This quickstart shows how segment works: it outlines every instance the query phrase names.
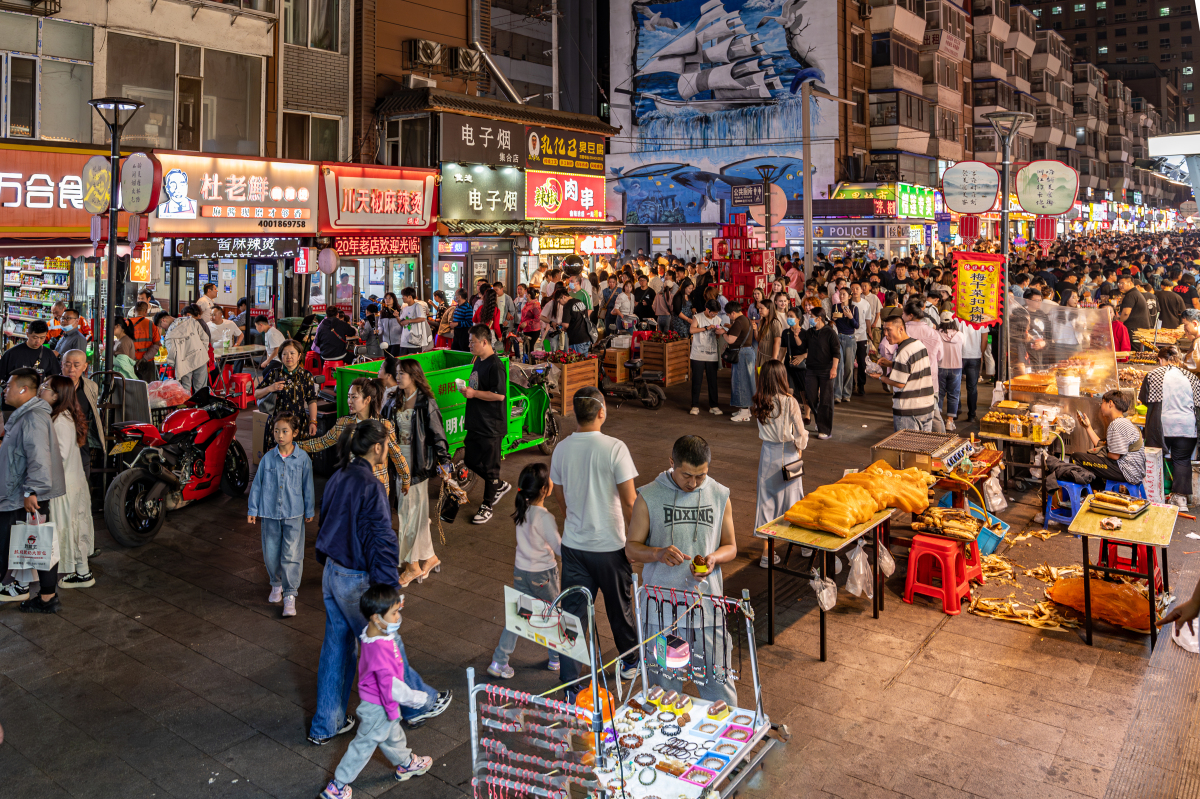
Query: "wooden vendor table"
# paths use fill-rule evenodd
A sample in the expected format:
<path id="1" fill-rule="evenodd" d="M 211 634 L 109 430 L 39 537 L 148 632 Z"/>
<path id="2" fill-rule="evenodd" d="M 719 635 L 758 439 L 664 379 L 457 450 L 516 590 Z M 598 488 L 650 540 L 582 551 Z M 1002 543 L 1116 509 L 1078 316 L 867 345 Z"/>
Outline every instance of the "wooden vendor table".
<path id="1" fill-rule="evenodd" d="M 883 584 L 878 565 L 878 554 L 883 541 L 890 535 L 890 520 L 895 511 L 889 508 L 878 512 L 868 521 L 851 529 L 849 536 L 845 538 L 828 532 L 806 528 L 793 524 L 782 516 L 755 530 L 754 535 L 767 541 L 768 585 L 768 644 L 774 644 L 775 588 L 775 571 L 803 579 L 810 578 L 810 574 L 789 570 L 786 563 L 777 567 L 774 562 L 776 540 L 814 549 L 821 553 L 819 564 L 820 577 L 826 578 L 830 556 L 849 547 L 870 532 L 875 556 L 873 560 L 873 617 L 878 618 L 884 604 Z M 826 662 L 826 611 L 820 609 L 820 660 Z"/>
<path id="2" fill-rule="evenodd" d="M 1148 589 L 1151 649 L 1155 646 L 1157 638 L 1157 616 L 1154 573 L 1154 557 L 1145 557 L 1145 573 L 1090 564 L 1089 537 L 1098 537 L 1103 540 L 1135 546 L 1145 546 L 1159 549 L 1165 592 L 1169 592 L 1167 549 L 1171 541 L 1180 508 L 1163 504 L 1151 504 L 1151 508 L 1136 519 L 1122 519 L 1122 528 L 1118 530 L 1102 530 L 1098 523 L 1109 514 L 1089 511 L 1092 497 L 1088 495 L 1067 531 L 1081 537 L 1083 549 L 1084 593 L 1085 606 L 1084 617 L 1086 644 L 1093 644 L 1091 611 L 1090 574 L 1092 569 L 1107 574 L 1123 575 L 1147 579 Z"/>

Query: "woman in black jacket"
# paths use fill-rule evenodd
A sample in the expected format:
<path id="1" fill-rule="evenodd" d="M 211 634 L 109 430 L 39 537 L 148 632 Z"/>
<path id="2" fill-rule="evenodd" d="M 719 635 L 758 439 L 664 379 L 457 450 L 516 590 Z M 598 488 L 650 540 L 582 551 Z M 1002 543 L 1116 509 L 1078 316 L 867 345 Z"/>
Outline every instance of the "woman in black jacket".
<path id="1" fill-rule="evenodd" d="M 413 358 L 398 359 L 386 355 L 378 373 L 385 386 L 386 396 L 382 416 L 393 424 L 399 445 L 410 470 L 411 487 L 407 494 L 398 495 L 398 514 L 399 562 L 405 566 L 399 581 L 404 588 L 415 579 L 421 583 L 431 572 L 440 571 L 440 561 L 434 552 L 430 528 L 430 507 L 428 487 L 423 484 L 436 474 L 440 474 L 452 491 L 464 501 L 461 490 L 449 477 L 451 460 L 441 414 L 432 390 L 417 360 Z"/>

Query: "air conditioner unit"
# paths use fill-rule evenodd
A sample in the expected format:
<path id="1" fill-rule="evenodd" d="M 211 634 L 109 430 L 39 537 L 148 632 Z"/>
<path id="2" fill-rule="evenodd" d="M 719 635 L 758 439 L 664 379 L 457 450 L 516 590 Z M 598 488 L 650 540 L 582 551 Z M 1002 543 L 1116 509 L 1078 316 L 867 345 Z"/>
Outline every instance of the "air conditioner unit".
<path id="1" fill-rule="evenodd" d="M 474 75 L 483 71 L 483 63 L 482 54 L 477 50 L 461 47 L 452 48 L 451 61 L 455 72 Z"/>
<path id="2" fill-rule="evenodd" d="M 410 58 L 414 66 L 431 67 L 438 67 L 442 66 L 443 51 L 442 44 L 435 41 L 414 39 L 410 41 Z"/>
<path id="3" fill-rule="evenodd" d="M 859 14 L 861 18 L 870 19 L 874 8 L 868 3 L 864 2 L 859 2 Z"/>
<path id="4" fill-rule="evenodd" d="M 427 88 L 437 88 L 437 82 L 435 79 L 410 73 L 404 76 L 403 83 L 404 88 L 410 89 Z"/>

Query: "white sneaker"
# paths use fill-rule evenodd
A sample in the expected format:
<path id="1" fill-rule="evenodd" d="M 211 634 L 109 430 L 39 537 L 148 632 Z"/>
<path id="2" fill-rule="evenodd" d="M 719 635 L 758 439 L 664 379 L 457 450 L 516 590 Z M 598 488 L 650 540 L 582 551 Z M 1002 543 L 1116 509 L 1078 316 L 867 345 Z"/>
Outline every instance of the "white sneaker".
<path id="1" fill-rule="evenodd" d="M 749 409 L 741 409 L 731 417 L 731 422 L 748 422 L 752 419 Z"/>
<path id="2" fill-rule="evenodd" d="M 285 617 L 294 617 L 296 614 L 296 597 L 292 595 L 284 598 L 282 616 Z"/>
<path id="3" fill-rule="evenodd" d="M 945 423 L 945 427 L 948 432 L 953 431 L 956 429 L 955 421 L 954 421 L 953 417 L 947 417 Z"/>
<path id="4" fill-rule="evenodd" d="M 764 554 L 760 557 L 759 567 L 765 569 L 769 567 L 767 556 L 768 555 Z M 779 565 L 781 562 L 781 558 L 776 554 L 773 561 L 774 565 Z"/>
<path id="5" fill-rule="evenodd" d="M 268 603 L 279 603 L 282 598 L 282 586 L 276 586 L 272 588 L 268 598 Z"/>
<path id="6" fill-rule="evenodd" d="M 718 407 L 712 407 L 709 412 L 714 415 L 722 415 L 722 410 Z"/>
<path id="7" fill-rule="evenodd" d="M 515 675 L 515 671 L 509 664 L 501 665 L 493 661 L 489 666 L 487 670 L 489 675 L 502 679 L 510 679 Z"/>
<path id="8" fill-rule="evenodd" d="M 700 411 L 699 407 L 694 407 L 690 409 L 689 414 L 692 415 L 699 415 Z"/>

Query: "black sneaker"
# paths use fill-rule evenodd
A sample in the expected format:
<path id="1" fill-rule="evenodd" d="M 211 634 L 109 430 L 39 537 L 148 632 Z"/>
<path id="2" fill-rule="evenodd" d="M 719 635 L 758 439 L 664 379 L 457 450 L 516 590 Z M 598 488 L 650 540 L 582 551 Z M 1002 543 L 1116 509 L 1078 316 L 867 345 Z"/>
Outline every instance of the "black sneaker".
<path id="1" fill-rule="evenodd" d="M 433 706 L 429 709 L 411 718 L 405 720 L 408 727 L 413 728 L 421 726 L 430 719 L 440 715 L 446 711 L 451 703 L 453 698 L 452 691 L 443 691 L 438 693 L 438 697 Z"/>
<path id="2" fill-rule="evenodd" d="M 30 596 L 28 587 L 14 582 L 0 587 L 0 602 L 16 602 L 28 600 Z"/>
<path id="3" fill-rule="evenodd" d="M 95 583 L 93 573 L 89 572 L 85 574 L 74 573 L 61 578 L 58 585 L 62 588 L 83 588 L 92 587 Z"/>
<path id="4" fill-rule="evenodd" d="M 336 737 L 354 729 L 357 723 L 356 715 L 348 714 L 345 718 L 343 725 L 333 736 L 322 738 L 316 737 L 310 734 L 307 739 L 310 744 L 317 746 L 324 746 Z"/>
<path id="5" fill-rule="evenodd" d="M 58 613 L 61 608 L 61 604 L 59 599 L 55 593 L 48 601 L 41 600 L 40 594 L 20 603 L 18 608 L 21 612 L 28 613 L 34 613 L 53 614 Z"/>
<path id="6" fill-rule="evenodd" d="M 481 504 L 477 513 L 472 519 L 472 524 L 482 524 L 488 522 L 492 518 L 493 512 L 492 507 L 485 504 Z"/>
<path id="7" fill-rule="evenodd" d="M 501 482 L 493 501 L 492 506 L 496 505 L 504 495 L 510 491 L 512 487 L 510 483 L 502 481 Z"/>

